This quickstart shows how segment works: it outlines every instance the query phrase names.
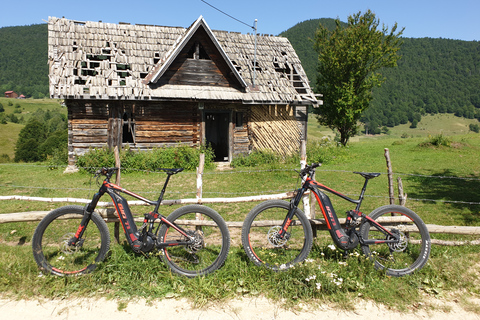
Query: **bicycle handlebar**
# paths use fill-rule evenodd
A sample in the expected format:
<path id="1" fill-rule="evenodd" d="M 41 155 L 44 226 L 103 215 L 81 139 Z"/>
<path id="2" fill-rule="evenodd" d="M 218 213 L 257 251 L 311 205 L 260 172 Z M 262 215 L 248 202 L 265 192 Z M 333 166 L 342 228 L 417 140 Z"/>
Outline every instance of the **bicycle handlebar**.
<path id="1" fill-rule="evenodd" d="M 317 167 L 321 166 L 321 163 L 313 163 L 310 165 L 307 164 L 301 171 L 300 174 L 302 177 L 302 178 L 307 175 L 308 176 L 310 176 L 314 174 Z"/>

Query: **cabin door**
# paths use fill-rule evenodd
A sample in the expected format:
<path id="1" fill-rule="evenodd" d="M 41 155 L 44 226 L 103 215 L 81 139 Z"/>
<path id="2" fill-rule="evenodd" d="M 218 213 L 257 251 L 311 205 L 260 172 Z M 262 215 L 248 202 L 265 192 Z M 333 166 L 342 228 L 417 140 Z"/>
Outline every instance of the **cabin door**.
<path id="1" fill-rule="evenodd" d="M 213 148 L 215 156 L 215 161 L 229 161 L 229 136 L 230 112 L 205 112 L 205 138 L 207 146 L 209 145 Z"/>

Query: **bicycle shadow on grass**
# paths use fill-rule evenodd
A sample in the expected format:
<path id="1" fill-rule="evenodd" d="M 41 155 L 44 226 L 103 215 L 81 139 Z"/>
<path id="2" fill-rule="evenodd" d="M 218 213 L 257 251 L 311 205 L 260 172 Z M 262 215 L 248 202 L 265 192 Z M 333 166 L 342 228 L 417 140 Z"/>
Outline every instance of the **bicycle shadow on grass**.
<path id="1" fill-rule="evenodd" d="M 417 175 L 409 176 L 403 179 L 411 186 L 405 190 L 409 199 L 414 199 L 435 205 L 447 202 L 449 206 L 456 209 L 467 210 L 471 214 L 462 214 L 463 223 L 467 224 L 478 223 L 480 218 L 480 198 L 479 194 L 480 186 L 480 176 L 476 175 L 467 178 L 455 176 L 450 169 L 448 169 L 433 173 L 428 176 Z"/>

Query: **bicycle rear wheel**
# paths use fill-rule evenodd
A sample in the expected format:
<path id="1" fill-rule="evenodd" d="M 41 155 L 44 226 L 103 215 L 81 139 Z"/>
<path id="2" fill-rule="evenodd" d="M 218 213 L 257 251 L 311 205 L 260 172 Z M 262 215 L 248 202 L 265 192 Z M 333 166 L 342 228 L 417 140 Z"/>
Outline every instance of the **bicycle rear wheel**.
<path id="1" fill-rule="evenodd" d="M 222 217 L 214 210 L 208 207 L 200 205 L 189 205 L 180 208 L 171 213 L 167 218 L 167 220 L 179 226 L 196 240 L 190 245 L 174 245 L 168 246 L 162 249 L 165 263 L 170 267 L 173 272 L 189 277 L 208 274 L 220 268 L 224 263 L 227 257 L 230 245 L 230 236 L 227 225 Z M 186 237 L 172 227 L 163 224 L 159 231 L 158 237 L 161 242 L 183 242 L 187 240 Z"/>
<path id="2" fill-rule="evenodd" d="M 108 228 L 103 219 L 95 212 L 92 214 L 90 222 L 87 226 L 82 237 L 75 246 L 69 246 L 68 242 L 75 234 L 79 226 L 84 214 L 84 208 L 80 206 L 66 206 L 54 210 L 45 216 L 38 225 L 34 233 L 32 240 L 33 255 L 37 264 L 42 271 L 59 276 L 63 276 L 85 274 L 94 270 L 99 262 L 104 260 L 109 249 L 110 243 L 110 238 Z"/>
<path id="3" fill-rule="evenodd" d="M 242 227 L 242 244 L 245 252 L 250 259 L 258 266 L 264 266 L 275 271 L 288 269 L 297 263 L 301 262 L 306 259 L 311 249 L 313 241 L 313 235 L 310 222 L 303 212 L 299 209 L 296 210 L 291 223 L 283 239 L 277 237 L 279 232 L 282 228 L 282 224 L 288 214 L 290 206 L 289 202 L 281 200 L 270 200 L 259 204 L 250 211 L 245 220 Z"/>
<path id="4" fill-rule="evenodd" d="M 370 245 L 363 245 L 362 249 L 365 255 L 373 261 L 377 269 L 385 271 L 387 275 L 398 277 L 410 274 L 420 269 L 426 264 L 430 254 L 431 246 L 430 236 L 427 228 L 425 224 L 417 214 L 411 210 L 402 206 L 394 205 L 387 205 L 376 209 L 370 213 L 369 217 L 378 222 L 393 234 L 400 238 L 400 243 L 381 243 Z M 375 228 L 368 220 L 360 227 L 360 234 L 364 240 L 390 240 L 394 238 Z"/>

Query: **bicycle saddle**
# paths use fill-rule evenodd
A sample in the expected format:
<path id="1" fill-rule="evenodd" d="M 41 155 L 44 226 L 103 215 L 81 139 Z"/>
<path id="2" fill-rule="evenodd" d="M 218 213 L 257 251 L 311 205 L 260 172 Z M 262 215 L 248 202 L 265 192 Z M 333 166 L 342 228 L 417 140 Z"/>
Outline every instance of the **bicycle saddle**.
<path id="1" fill-rule="evenodd" d="M 354 172 L 352 173 L 359 174 L 366 179 L 371 179 L 379 176 L 382 173 L 374 173 L 358 172 Z"/>
<path id="2" fill-rule="evenodd" d="M 160 170 L 172 175 L 180 172 L 184 170 L 184 168 L 158 168 L 158 170 Z"/>

